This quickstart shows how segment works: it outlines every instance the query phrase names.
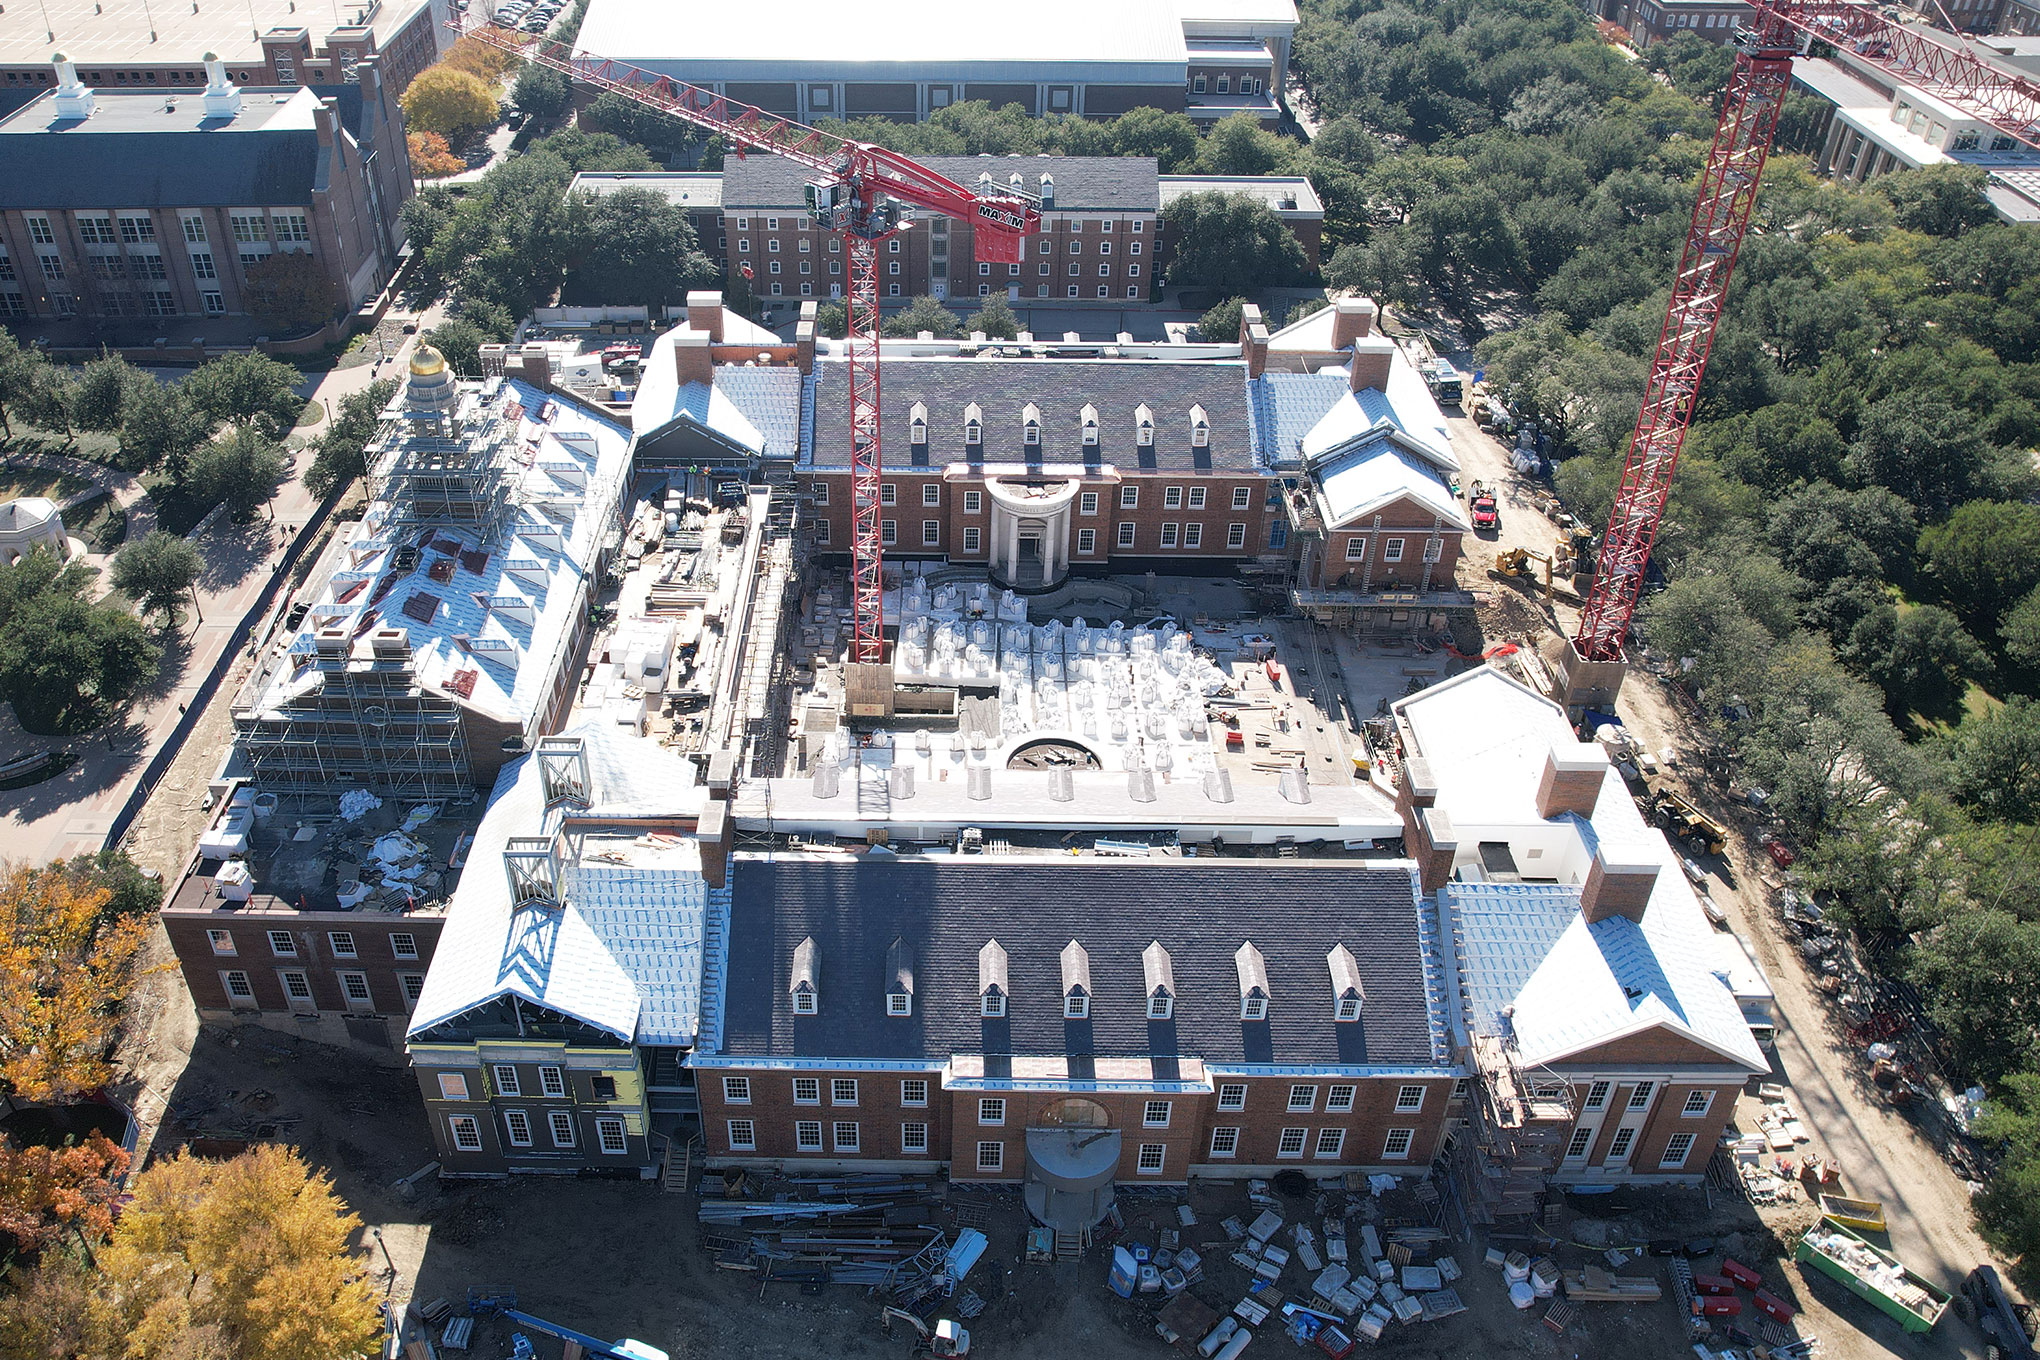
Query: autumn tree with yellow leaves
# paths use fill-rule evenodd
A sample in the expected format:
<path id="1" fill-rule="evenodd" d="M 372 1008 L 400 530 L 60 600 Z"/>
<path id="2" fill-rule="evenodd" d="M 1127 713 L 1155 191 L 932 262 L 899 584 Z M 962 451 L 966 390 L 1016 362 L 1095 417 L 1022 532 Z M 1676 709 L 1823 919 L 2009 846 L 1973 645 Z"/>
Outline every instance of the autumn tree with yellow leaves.
<path id="1" fill-rule="evenodd" d="M 265 1144 L 227 1162 L 181 1157 L 157 1164 L 134 1179 L 131 1196 L 93 1268 L 54 1250 L 0 1302 L 0 1358 L 60 1356 L 89 1360 L 338 1360 L 372 1353 L 383 1328 L 365 1257 L 347 1246 L 360 1221 L 334 1193 L 329 1177 L 310 1168 L 293 1148 Z"/>
<path id="2" fill-rule="evenodd" d="M 19 1101 L 63 1101 L 106 1084 L 115 1073 L 107 1056 L 149 926 L 146 918 L 124 917 L 109 909 L 113 896 L 106 886 L 59 864 L 41 870 L 17 866 L 0 873 L 0 1081 Z"/>

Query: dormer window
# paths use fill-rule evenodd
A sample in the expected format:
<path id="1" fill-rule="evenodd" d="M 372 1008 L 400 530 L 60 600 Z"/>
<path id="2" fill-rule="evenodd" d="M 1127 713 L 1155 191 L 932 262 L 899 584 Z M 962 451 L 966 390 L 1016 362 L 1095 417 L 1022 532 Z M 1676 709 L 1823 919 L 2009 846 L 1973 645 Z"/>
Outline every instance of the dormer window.
<path id="1" fill-rule="evenodd" d="M 1335 1021 L 1339 1023 L 1351 1023 L 1360 1020 L 1364 999 L 1364 990 L 1354 954 L 1342 943 L 1329 951 L 1327 957 L 1335 1009 Z"/>
<path id="2" fill-rule="evenodd" d="M 914 974 L 911 948 L 902 937 L 895 937 L 889 948 L 887 958 L 887 985 L 886 1012 L 889 1017 L 911 1016 L 914 985 Z"/>
<path id="3" fill-rule="evenodd" d="M 810 935 L 802 940 L 793 953 L 790 986 L 793 1012 L 797 1015 L 812 1016 L 818 1012 L 818 945 Z"/>
<path id="4" fill-rule="evenodd" d="M 1249 942 L 1242 944 L 1234 956 L 1240 995 L 1240 1016 L 1243 1021 L 1261 1021 L 1267 1018 L 1270 995 L 1265 963 L 1259 950 Z"/>
<path id="5" fill-rule="evenodd" d="M 1207 447 L 1209 440 L 1209 426 L 1207 414 L 1201 405 L 1195 405 L 1190 409 L 1191 441 L 1193 447 Z"/>
<path id="6" fill-rule="evenodd" d="M 1039 409 L 1030 402 L 1023 410 L 1023 441 L 1026 446 L 1034 447 L 1040 444 L 1041 420 Z"/>
<path id="7" fill-rule="evenodd" d="M 1073 938 L 1065 947 L 1060 956 L 1065 1018 L 1075 1020 L 1088 1019 L 1092 991 L 1087 950 Z"/>
<path id="8" fill-rule="evenodd" d="M 966 446 L 979 446 L 982 442 L 982 431 L 983 421 L 982 410 L 975 402 L 966 407 L 964 425 L 964 435 Z"/>
<path id="9" fill-rule="evenodd" d="M 980 950 L 980 1014 L 987 1018 L 1003 1018 L 1007 1013 L 1008 965 L 1006 952 L 996 940 L 991 940 Z"/>
<path id="10" fill-rule="evenodd" d="M 1094 406 L 1087 404 L 1081 410 L 1082 442 L 1085 447 L 1094 447 L 1098 444 L 1099 434 L 1098 412 Z"/>
<path id="11" fill-rule="evenodd" d="M 928 412 L 924 403 L 916 402 L 911 409 L 910 422 L 910 440 L 913 445 L 920 446 L 927 444 L 927 430 Z"/>
<path id="12" fill-rule="evenodd" d="M 1136 425 L 1137 443 L 1140 448 L 1152 447 L 1154 440 L 1154 422 L 1152 409 L 1143 404 L 1136 408 Z"/>
<path id="13" fill-rule="evenodd" d="M 1147 1017 L 1151 1020 L 1168 1020 L 1172 1018 L 1175 991 L 1172 961 L 1168 951 L 1157 941 L 1153 941 L 1143 952 L 1142 957 L 1146 998 Z"/>

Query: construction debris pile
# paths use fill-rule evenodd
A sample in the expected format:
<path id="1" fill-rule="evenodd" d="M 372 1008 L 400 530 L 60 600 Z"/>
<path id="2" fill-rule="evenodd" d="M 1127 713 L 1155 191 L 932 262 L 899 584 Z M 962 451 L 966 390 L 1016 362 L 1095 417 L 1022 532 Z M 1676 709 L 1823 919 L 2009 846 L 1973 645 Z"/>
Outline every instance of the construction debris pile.
<path id="1" fill-rule="evenodd" d="M 771 1194 L 754 1173 L 734 1172 L 724 1181 L 721 1199 L 704 1192 L 698 1207 L 702 1246 L 722 1269 L 758 1272 L 770 1281 L 851 1284 L 886 1293 L 908 1309 L 935 1296 L 950 1297 L 986 1247 L 986 1236 L 975 1228 L 955 1225 L 956 1212 L 945 1203 L 942 1185 L 929 1179 L 875 1175 L 791 1178 L 771 1183 Z"/>

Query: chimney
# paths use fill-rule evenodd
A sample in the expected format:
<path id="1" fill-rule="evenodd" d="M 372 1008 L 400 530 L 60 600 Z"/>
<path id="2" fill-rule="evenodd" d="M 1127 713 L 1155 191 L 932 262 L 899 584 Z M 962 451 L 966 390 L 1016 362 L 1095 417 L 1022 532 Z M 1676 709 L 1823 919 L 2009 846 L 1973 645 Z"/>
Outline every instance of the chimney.
<path id="1" fill-rule="evenodd" d="M 1624 843 L 1602 839 L 1596 846 L 1594 856 L 1580 894 L 1582 913 L 1589 925 L 1618 916 L 1641 923 L 1658 876 L 1661 860 L 1652 850 L 1669 850 L 1660 833 L 1650 833 L 1659 843 L 1653 848 L 1648 837 Z"/>
<path id="2" fill-rule="evenodd" d="M 204 98 L 204 110 L 206 119 L 236 117 L 242 109 L 242 93 L 229 79 L 222 59 L 215 53 L 207 52 L 204 59 L 208 80 Z"/>
<path id="3" fill-rule="evenodd" d="M 713 384 L 714 379 L 711 336 L 704 332 L 694 330 L 690 327 L 673 333 L 673 348 L 677 380 L 682 387 L 692 383 Z"/>
<path id="4" fill-rule="evenodd" d="M 1342 350 L 1352 346 L 1357 340 L 1371 336 L 1378 308 L 1370 298 L 1340 298 L 1333 303 L 1334 317 L 1332 348 Z"/>
<path id="5" fill-rule="evenodd" d="M 1266 370 L 1269 344 L 1269 332 L 1258 305 L 1249 303 L 1242 307 L 1240 341 L 1248 379 L 1258 378 Z"/>
<path id="6" fill-rule="evenodd" d="M 506 353 L 505 364 L 505 377 L 520 380 L 543 393 L 553 391 L 551 359 L 543 344 L 534 343 L 523 346 L 514 357 Z"/>
<path id="7" fill-rule="evenodd" d="M 334 144 L 337 102 L 329 99 L 320 99 L 313 109 L 316 136 L 318 144 L 321 148 L 330 149 Z"/>
<path id="8" fill-rule="evenodd" d="M 713 343 L 724 343 L 724 321 L 723 294 L 718 291 L 691 291 L 686 295 L 687 325 L 691 329 L 708 335 Z"/>
<path id="9" fill-rule="evenodd" d="M 730 803 L 710 799 L 704 806 L 697 823 L 696 835 L 700 853 L 703 878 L 712 889 L 725 886 L 731 835 Z"/>
<path id="10" fill-rule="evenodd" d="M 75 65 L 62 53 L 56 53 L 53 57 L 57 80 L 54 108 L 58 119 L 87 119 L 94 112 L 96 101 L 93 91 L 80 80 Z"/>
<path id="11" fill-rule="evenodd" d="M 1569 812 L 1588 818 L 1593 812 L 1610 766 L 1606 752 L 1597 743 L 1554 743 L 1548 750 L 1537 792 L 1538 816 L 1549 819 Z"/>
<path id="12" fill-rule="evenodd" d="M 1350 388 L 1356 392 L 1369 389 L 1385 391 L 1396 354 L 1396 348 L 1393 341 L 1384 336 L 1365 336 L 1353 341 L 1350 375 Z"/>
<path id="13" fill-rule="evenodd" d="M 795 346 L 796 350 L 795 363 L 800 372 L 811 375 L 814 371 L 818 323 L 818 304 L 811 300 L 802 304 L 799 321 L 796 328 Z"/>

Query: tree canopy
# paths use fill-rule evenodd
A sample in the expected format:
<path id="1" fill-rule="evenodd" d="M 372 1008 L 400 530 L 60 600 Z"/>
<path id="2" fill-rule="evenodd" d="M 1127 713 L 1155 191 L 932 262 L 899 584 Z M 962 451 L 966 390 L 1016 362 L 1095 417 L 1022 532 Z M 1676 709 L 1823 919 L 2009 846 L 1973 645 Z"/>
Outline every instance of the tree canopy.
<path id="1" fill-rule="evenodd" d="M 137 618 L 121 605 L 92 601 L 93 572 L 79 563 L 60 564 L 47 552 L 37 548 L 11 564 L 0 564 L 0 685 L 25 728 L 39 733 L 83 731 L 111 714 L 153 678 L 162 655 Z"/>
<path id="2" fill-rule="evenodd" d="M 441 63 L 419 73 L 400 96 L 407 124 L 414 129 L 451 137 L 495 124 L 499 110 L 492 86 L 473 74 Z"/>
<path id="3" fill-rule="evenodd" d="M 215 358 L 195 369 L 181 385 L 184 396 L 214 427 L 224 423 L 253 429 L 270 438 L 280 438 L 296 424 L 306 402 L 298 392 L 303 376 L 292 366 L 252 351 L 237 351 Z"/>
<path id="4" fill-rule="evenodd" d="M 572 304 L 643 303 L 656 314 L 665 306 L 682 304 L 689 290 L 715 287 L 721 272 L 704 253 L 684 208 L 649 189 L 628 187 L 589 197 L 579 229 L 580 253 L 567 272 L 563 297 Z"/>
<path id="5" fill-rule="evenodd" d="M 252 428 L 237 428 L 192 454 L 187 480 L 195 493 L 208 503 L 224 503 L 235 520 L 247 520 L 272 499 L 290 469 L 290 461 L 282 446 Z"/>
<path id="6" fill-rule="evenodd" d="M 1175 241 L 1166 276 L 1171 284 L 1195 285 L 1233 296 L 1266 287 L 1288 286 L 1308 282 L 1312 273 L 1300 246 L 1286 225 L 1260 197 L 1243 193 L 1201 193 L 1184 195 L 1170 202 L 1162 211 L 1162 225 Z"/>
<path id="7" fill-rule="evenodd" d="M 382 413 L 396 393 L 396 379 L 383 379 L 341 399 L 329 425 L 318 441 L 314 462 L 305 474 L 306 487 L 321 498 L 367 473 L 364 450 L 375 437 Z M 454 372 L 478 373 L 478 364 L 465 370 L 455 365 Z"/>
<path id="8" fill-rule="evenodd" d="M 882 327 L 883 335 L 896 338 L 911 338 L 923 331 L 931 332 L 937 338 L 954 338 L 958 335 L 959 320 L 957 316 L 932 297 L 923 296 L 912 299 L 908 306 L 885 320 Z"/>
<path id="9" fill-rule="evenodd" d="M 58 864 L 39 869 L 16 866 L 0 876 L 0 1078 L 16 1098 L 26 1101 L 64 1101 L 105 1084 L 115 1074 L 106 1054 L 151 923 L 144 917 L 123 917 L 110 912 L 111 890 Z"/>
<path id="10" fill-rule="evenodd" d="M 162 612 L 166 626 L 174 621 L 176 611 L 203 570 L 203 560 L 195 547 L 182 537 L 158 530 L 122 546 L 114 559 L 113 580 L 116 587 L 133 598 L 144 612 Z"/>

